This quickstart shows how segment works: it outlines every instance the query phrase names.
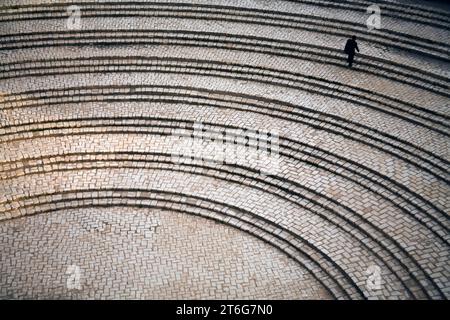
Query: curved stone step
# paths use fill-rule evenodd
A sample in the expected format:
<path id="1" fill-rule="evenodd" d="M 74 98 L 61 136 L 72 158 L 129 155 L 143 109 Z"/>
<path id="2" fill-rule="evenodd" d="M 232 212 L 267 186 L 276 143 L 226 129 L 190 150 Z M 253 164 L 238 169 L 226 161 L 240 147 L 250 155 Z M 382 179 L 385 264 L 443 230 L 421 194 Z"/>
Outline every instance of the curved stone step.
<path id="1" fill-rule="evenodd" d="M 345 37 L 349 34 L 357 34 L 362 41 L 378 44 L 422 54 L 445 61 L 449 61 L 450 45 L 444 42 L 431 41 L 427 39 L 390 30 L 374 33 L 367 33 L 367 26 L 356 27 L 354 23 L 349 23 L 344 20 L 331 19 L 317 16 L 273 12 L 268 10 L 244 9 L 238 7 L 205 5 L 198 5 L 194 7 L 180 3 L 176 5 L 168 4 L 149 3 L 136 5 L 136 3 L 120 3 L 120 11 L 116 9 L 118 4 L 96 3 L 83 4 L 83 18 L 122 17 L 145 18 L 156 17 L 182 19 L 202 19 L 212 21 L 224 21 L 273 26 L 303 30 L 315 31 Z M 45 7 L 37 6 L 32 8 L 26 7 L 6 10 L 6 13 L 0 14 L 0 22 L 9 22 L 33 20 L 62 19 L 67 19 L 67 13 L 58 6 Z"/>
<path id="2" fill-rule="evenodd" d="M 251 186 L 256 187 L 260 184 L 265 185 L 269 184 L 274 186 L 270 178 L 262 179 L 257 175 L 251 172 L 251 170 L 243 171 L 240 167 L 232 165 L 218 165 L 214 166 L 206 165 L 200 159 L 196 159 L 188 165 L 175 165 L 174 167 L 170 154 L 162 154 L 140 153 L 128 156 L 128 153 L 120 156 L 116 156 L 115 152 L 110 154 L 72 155 L 72 162 L 66 160 L 66 156 L 57 156 L 58 162 L 55 162 L 50 159 L 46 160 L 46 165 L 51 171 L 36 170 L 32 167 L 25 173 L 27 176 L 31 174 L 41 174 L 45 172 L 72 170 L 100 169 L 109 168 L 142 168 L 148 170 L 152 168 L 160 168 L 160 164 L 165 163 L 167 170 L 177 171 L 180 170 L 188 172 L 192 170 L 191 166 L 202 168 L 202 172 L 209 172 L 206 174 L 218 178 L 226 177 L 226 179 L 239 184 L 239 180 L 238 176 L 249 176 L 248 181 L 256 181 L 257 184 Z M 372 251 L 371 247 L 376 247 L 381 246 L 382 250 L 387 250 L 388 255 L 383 251 L 379 253 L 384 261 L 389 265 L 389 261 L 394 258 L 392 268 L 396 268 L 399 264 L 404 266 L 404 262 L 408 264 L 408 258 L 400 255 L 398 259 L 387 247 L 382 243 L 396 240 L 384 240 L 384 236 L 372 237 L 380 231 L 361 229 L 361 226 L 367 225 L 367 221 L 359 222 L 343 217 L 339 218 L 340 214 L 333 210 L 330 211 L 332 215 L 319 213 L 321 212 L 311 208 L 318 216 L 328 221 L 334 221 L 336 228 L 345 230 L 355 236 L 367 250 Z M 279 191 L 270 191 L 288 200 L 291 194 L 295 194 L 299 197 L 303 197 L 305 194 L 301 192 L 297 192 L 293 189 L 284 194 L 281 190 L 288 188 L 288 185 L 294 183 L 285 180 L 277 186 Z M 411 271 L 398 275 L 407 281 Z M 262 192 L 266 192 L 270 190 L 269 188 L 260 187 Z M 369 247 L 365 244 L 367 240 L 373 240 Z M 223 172 L 223 174 L 216 175 L 214 172 Z M 414 265 L 411 270 L 417 270 Z M 377 256 L 378 248 L 374 252 Z M 362 235 L 358 230 L 363 231 Z M 297 201 L 301 202 L 300 198 Z M 102 163 L 106 165 L 99 165 Z M 393 272 L 391 268 L 387 267 Z"/>
<path id="3" fill-rule="evenodd" d="M 301 114 L 302 120 L 298 119 L 297 122 L 306 124 L 317 129 L 331 132 L 353 140 L 361 142 L 370 146 L 384 151 L 418 167 L 419 168 L 433 175 L 438 179 L 448 180 L 448 161 L 436 156 L 432 156 L 433 160 L 427 160 L 431 156 L 423 150 L 417 148 L 412 151 L 408 151 L 405 147 L 398 144 L 398 141 L 393 144 L 376 135 L 367 128 L 363 129 L 369 133 L 365 134 L 358 129 L 354 130 L 345 126 L 339 125 L 332 121 L 327 121 L 323 119 L 312 118 Z M 123 100 L 134 101 L 137 99 L 124 94 L 128 97 L 125 98 L 123 93 L 118 92 L 115 94 L 111 92 L 97 96 L 97 98 L 85 94 L 78 99 L 74 89 L 68 96 L 68 90 L 62 90 L 62 99 L 55 96 L 56 91 L 52 92 L 53 101 L 44 101 L 49 95 L 39 91 L 40 100 L 37 105 L 46 105 L 58 103 L 64 103 L 72 101 L 84 102 L 95 101 L 125 101 Z M 35 101 L 26 98 L 15 102 L 24 107 L 27 100 L 32 102 L 31 106 L 37 106 Z M 58 121 L 48 125 L 54 129 L 61 125 Z M 8 133 L 8 127 L 4 125 L 0 132 L 4 132 L 4 135 Z M 12 96 L 5 96 L 5 103 L 9 102 Z M 149 94 L 145 92 L 134 92 L 134 95 Z M 13 132 L 22 131 L 15 126 Z M 422 151 L 423 157 L 417 154 L 418 150 Z M 30 128 L 29 130 L 37 132 L 44 128 L 37 130 Z M 20 93 L 27 96 L 31 93 Z M 349 133 L 345 135 L 342 130 Z M 372 141 L 368 143 L 367 138 Z M 83 88 L 85 91 L 90 89 Z M 283 115 L 284 119 L 287 116 Z M 435 162 L 438 158 L 438 163 Z"/>
<path id="4" fill-rule="evenodd" d="M 50 34 L 45 32 L 24 33 L 13 35 L 0 36 L 0 50 L 11 50 L 46 47 L 96 45 L 100 46 L 111 45 L 171 45 L 197 47 L 198 46 L 219 49 L 241 50 L 276 55 L 282 57 L 291 57 L 339 66 L 343 65 L 343 54 L 341 50 L 307 44 L 261 37 L 205 32 L 201 32 L 161 30 L 81 30 L 76 32 L 70 31 L 55 31 Z M 364 67 L 355 67 L 355 69 L 364 73 L 373 74 L 397 82 L 403 83 L 450 98 L 448 78 L 409 66 L 361 54 L 359 64 Z"/>

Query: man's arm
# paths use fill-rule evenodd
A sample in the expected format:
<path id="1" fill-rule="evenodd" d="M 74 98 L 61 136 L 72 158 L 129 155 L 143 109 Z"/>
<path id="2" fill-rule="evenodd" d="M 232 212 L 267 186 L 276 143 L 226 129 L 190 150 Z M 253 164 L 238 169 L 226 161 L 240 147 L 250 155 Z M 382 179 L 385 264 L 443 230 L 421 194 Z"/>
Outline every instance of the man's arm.
<path id="1" fill-rule="evenodd" d="M 358 52 L 359 52 L 359 49 L 357 43 L 355 43 L 356 47 L 355 47 Z"/>

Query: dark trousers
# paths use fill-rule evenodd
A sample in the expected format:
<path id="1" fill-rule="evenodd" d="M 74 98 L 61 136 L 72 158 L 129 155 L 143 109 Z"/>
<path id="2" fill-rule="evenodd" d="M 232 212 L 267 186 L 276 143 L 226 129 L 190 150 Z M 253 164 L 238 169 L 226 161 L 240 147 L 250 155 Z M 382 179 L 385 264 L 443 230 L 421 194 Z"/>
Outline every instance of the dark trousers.
<path id="1" fill-rule="evenodd" d="M 352 53 L 350 54 L 348 54 L 348 59 L 347 59 L 349 67 L 353 67 L 352 66 L 354 59 L 354 55 L 356 54 Z"/>

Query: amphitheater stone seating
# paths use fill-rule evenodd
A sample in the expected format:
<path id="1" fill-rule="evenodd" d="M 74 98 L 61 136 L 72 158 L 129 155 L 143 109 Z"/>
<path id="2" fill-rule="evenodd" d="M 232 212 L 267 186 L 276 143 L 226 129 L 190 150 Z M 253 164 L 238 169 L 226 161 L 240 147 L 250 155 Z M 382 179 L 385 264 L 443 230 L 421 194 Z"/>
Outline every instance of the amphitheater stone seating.
<path id="1" fill-rule="evenodd" d="M 411 0 L 380 0 L 381 28 L 367 28 L 369 0 L 163 0 L 159 1 L 27 0 L 1 0 L 0 11 L 0 299 L 118 299 L 448 299 L 450 295 L 449 245 L 450 181 L 450 5 L 443 2 Z M 357 36 L 360 50 L 353 68 L 347 68 L 343 45 L 352 34 Z"/>

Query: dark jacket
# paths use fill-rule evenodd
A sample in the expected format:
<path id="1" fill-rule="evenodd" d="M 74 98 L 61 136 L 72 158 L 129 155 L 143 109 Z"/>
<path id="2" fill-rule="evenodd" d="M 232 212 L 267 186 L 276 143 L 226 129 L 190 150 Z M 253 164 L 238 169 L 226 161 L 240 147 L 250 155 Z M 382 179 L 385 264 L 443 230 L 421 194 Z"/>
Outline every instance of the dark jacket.
<path id="1" fill-rule="evenodd" d="M 352 39 L 348 39 L 346 44 L 344 50 L 345 53 L 351 55 L 349 54 L 354 55 L 355 53 L 355 51 L 356 49 L 359 53 L 359 49 L 356 41 Z"/>

